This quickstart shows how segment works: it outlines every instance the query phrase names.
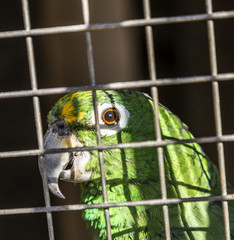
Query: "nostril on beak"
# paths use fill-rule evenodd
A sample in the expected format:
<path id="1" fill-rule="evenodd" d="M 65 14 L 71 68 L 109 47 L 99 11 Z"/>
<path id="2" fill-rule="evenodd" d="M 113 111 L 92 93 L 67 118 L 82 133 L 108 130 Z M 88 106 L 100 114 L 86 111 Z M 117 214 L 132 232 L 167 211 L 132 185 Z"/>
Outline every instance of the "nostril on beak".
<path id="1" fill-rule="evenodd" d="M 58 123 L 58 127 L 59 129 L 63 129 L 65 127 L 64 122 L 63 123 L 62 121 Z"/>
<path id="2" fill-rule="evenodd" d="M 71 130 L 69 126 L 65 123 L 65 121 L 61 119 L 62 120 L 59 120 L 53 123 L 51 127 L 52 129 L 52 133 L 57 134 L 59 135 L 57 136 L 69 136 L 71 134 Z"/>

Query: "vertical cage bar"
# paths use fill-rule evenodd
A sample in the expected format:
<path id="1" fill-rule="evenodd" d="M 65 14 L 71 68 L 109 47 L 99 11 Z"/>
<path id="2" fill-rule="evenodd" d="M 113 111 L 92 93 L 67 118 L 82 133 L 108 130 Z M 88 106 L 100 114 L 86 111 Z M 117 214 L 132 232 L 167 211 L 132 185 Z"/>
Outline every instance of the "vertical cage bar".
<path id="1" fill-rule="evenodd" d="M 96 85 L 94 61 L 92 45 L 92 40 L 90 31 L 88 31 L 84 34 L 86 34 L 86 40 L 87 52 L 89 68 L 89 73 L 92 87 Z M 100 169 L 101 173 L 101 179 L 102 187 L 103 201 L 104 203 L 108 203 L 108 199 L 106 185 L 105 173 L 103 155 L 102 151 L 98 151 Z M 97 98 L 96 92 L 94 89 L 93 94 L 93 100 L 95 115 L 96 128 L 97 138 L 97 146 L 101 145 L 100 126 L 99 124 Z M 81 0 L 82 4 L 83 15 L 84 23 L 89 26 L 90 22 L 89 9 L 89 4 L 88 0 Z M 107 207 L 104 211 L 106 224 L 107 238 L 108 240 L 112 240 L 111 229 L 109 213 L 109 209 Z"/>
<path id="2" fill-rule="evenodd" d="M 211 72 L 212 76 L 216 76 L 218 72 L 217 67 L 217 60 L 216 51 L 215 38 L 214 21 L 212 20 L 208 20 L 207 22 L 208 36 L 209 46 L 210 58 L 210 62 Z M 214 109 L 215 125 L 216 131 L 216 135 L 219 137 L 223 136 L 222 135 L 222 128 L 221 111 L 219 91 L 219 85 L 217 81 L 213 81 L 212 84 L 212 89 Z M 219 167 L 220 172 L 221 190 L 222 196 L 228 195 L 227 194 L 227 185 L 226 180 L 225 163 L 224 150 L 224 146 L 222 142 L 218 143 L 217 142 L 217 147 Z M 223 201 L 222 203 L 224 219 L 225 236 L 226 240 L 230 240 L 231 239 L 230 232 L 230 225 L 229 218 L 228 203 L 227 201 Z M 212 14 L 213 13 L 212 0 L 206 0 L 206 10 L 208 14 Z"/>
<path id="3" fill-rule="evenodd" d="M 150 78 L 153 82 L 157 80 L 156 73 L 156 68 L 154 50 L 154 46 L 153 35 L 152 26 L 147 26 L 145 27 L 146 35 L 147 49 L 148 55 L 148 59 Z M 167 199 L 166 180 L 165 175 L 165 171 L 163 153 L 163 147 L 158 147 L 157 150 L 158 161 L 161 191 L 162 199 Z M 151 87 L 151 92 L 153 100 L 154 106 L 154 116 L 156 140 L 160 141 L 162 140 L 160 124 L 159 120 L 158 97 L 158 91 L 157 87 Z M 169 213 L 167 204 L 162 206 L 163 210 L 164 220 L 165 230 L 166 240 L 170 240 L 171 239 L 170 234 L 170 228 Z M 143 0 L 144 14 L 145 19 L 150 19 L 151 17 L 151 11 L 150 4 L 149 0 Z"/>
<path id="4" fill-rule="evenodd" d="M 26 37 L 26 42 L 28 59 L 30 76 L 31 86 L 32 90 L 36 90 L 37 88 L 37 84 L 36 69 L 35 64 L 34 51 L 32 37 Z M 37 134 L 38 146 L 40 150 L 43 150 L 43 134 L 41 117 L 40 106 L 39 97 L 35 96 L 33 98 L 33 105 L 35 121 L 36 129 Z M 24 26 L 26 31 L 31 29 L 30 16 L 29 9 L 28 0 L 22 0 L 22 6 L 23 14 Z M 46 177 L 46 174 L 44 174 L 43 173 L 43 187 L 45 202 L 46 207 L 51 207 L 49 194 Z M 52 217 L 52 213 L 48 212 L 46 213 L 47 217 L 47 222 L 48 226 L 49 238 L 50 240 L 54 240 L 54 233 Z M 45 173 L 44 166 L 42 166 L 43 170 L 44 173 Z M 43 156 L 39 156 L 40 159 Z"/>

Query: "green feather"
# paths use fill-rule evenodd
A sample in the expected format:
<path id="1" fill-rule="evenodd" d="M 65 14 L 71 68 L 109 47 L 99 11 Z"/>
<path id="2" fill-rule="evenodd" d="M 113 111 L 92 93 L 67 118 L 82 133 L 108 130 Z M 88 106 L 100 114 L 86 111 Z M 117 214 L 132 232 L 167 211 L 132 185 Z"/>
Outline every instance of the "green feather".
<path id="1" fill-rule="evenodd" d="M 107 187 L 108 202 L 117 202 L 134 201 L 161 198 L 161 193 L 156 148 L 117 149 L 104 150 L 103 154 Z M 197 143 L 189 143 L 185 144 L 169 145 L 163 148 L 167 189 L 168 198 L 206 197 L 220 194 L 220 180 L 218 171 L 215 165 L 211 162 Z M 189 240 L 220 240 L 225 239 L 221 202 L 206 202 L 191 202 L 180 204 L 169 205 L 169 213 L 172 239 Z M 109 90 L 104 91 L 100 90 L 97 94 L 98 105 L 105 103 L 121 104 L 129 111 L 130 115 L 126 127 L 114 135 L 102 136 L 101 140 L 103 145 L 155 140 L 155 133 L 153 115 L 153 104 L 151 99 L 144 94 L 130 90 L 123 90 L 119 91 Z M 109 209 L 112 237 L 117 240 L 126 239 L 155 240 L 165 239 L 163 214 L 161 206 L 136 206 L 132 207 L 118 207 Z M 48 119 L 50 123 L 59 118 L 63 118 L 71 127 L 74 134 L 87 146 L 95 146 L 97 142 L 96 133 L 91 121 L 93 110 L 92 91 L 85 91 L 76 93 L 71 93 L 62 98 L 54 107 L 49 114 Z M 180 119 L 164 106 L 159 105 L 159 118 L 163 140 L 194 139 L 193 135 L 189 132 L 187 127 Z M 91 158 L 87 165 L 87 170 L 93 170 L 92 181 L 82 183 L 82 202 L 88 204 L 103 203 L 99 163 L 97 151 L 92 151 Z M 84 216 L 95 230 L 95 239 L 106 239 L 105 218 L 103 209 L 85 209 Z M 233 205 L 231 201 L 229 205 L 231 231 L 234 235 L 234 226 Z"/>

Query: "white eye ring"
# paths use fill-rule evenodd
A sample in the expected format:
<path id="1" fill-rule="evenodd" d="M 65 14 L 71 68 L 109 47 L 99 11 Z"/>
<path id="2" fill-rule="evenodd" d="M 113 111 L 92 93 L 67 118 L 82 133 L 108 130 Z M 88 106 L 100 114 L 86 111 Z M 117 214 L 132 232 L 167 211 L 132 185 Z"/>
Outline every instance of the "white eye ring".
<path id="1" fill-rule="evenodd" d="M 100 127 L 100 131 L 101 135 L 104 135 L 109 136 L 115 134 L 125 128 L 127 124 L 130 114 L 128 110 L 122 105 L 118 103 L 103 103 L 98 106 L 99 121 Z M 118 121 L 114 122 L 116 123 L 111 125 L 106 124 L 103 120 L 103 113 L 109 109 L 116 109 L 119 115 L 119 117 Z M 91 120 L 91 124 L 94 125 L 95 125 L 95 120 L 94 111 L 92 114 Z"/>

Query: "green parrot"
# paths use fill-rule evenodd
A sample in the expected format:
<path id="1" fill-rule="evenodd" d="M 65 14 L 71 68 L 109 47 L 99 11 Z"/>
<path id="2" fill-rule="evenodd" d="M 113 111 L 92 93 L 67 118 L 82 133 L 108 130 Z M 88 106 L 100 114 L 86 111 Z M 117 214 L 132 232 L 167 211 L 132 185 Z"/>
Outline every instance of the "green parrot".
<path id="1" fill-rule="evenodd" d="M 96 90 L 101 140 L 102 145 L 107 145 L 155 140 L 155 130 L 152 99 L 146 94 L 131 90 Z M 110 203 L 155 199 L 161 199 L 161 194 L 157 155 L 156 147 L 141 148 L 117 149 L 103 150 L 103 154 L 108 201 Z M 185 143 L 187 144 L 169 145 L 163 148 L 167 191 L 168 198 L 207 197 L 213 195 L 220 195 L 220 179 L 218 169 L 207 157 L 200 146 L 196 143 Z M 80 91 L 67 94 L 59 100 L 48 114 L 48 129 L 44 138 L 44 149 L 90 146 L 97 146 L 97 137 L 95 127 L 95 120 L 92 91 Z M 97 149 L 91 151 L 83 151 L 46 154 L 43 163 L 39 161 L 39 166 L 44 165 L 47 174 L 48 186 L 51 192 L 60 198 L 64 198 L 59 188 L 58 181 L 61 180 L 81 183 L 82 195 L 82 204 L 96 204 L 103 203 L 101 176 Z M 225 239 L 222 206 L 221 202 L 189 202 L 181 204 L 169 204 L 169 214 L 171 233 L 171 239 L 188 240 L 220 240 Z M 130 207 L 114 207 L 109 209 L 112 238 L 118 240 L 158 240 L 165 239 L 164 223 L 162 206 L 132 206 Z M 188 131 L 188 127 L 175 115 L 163 105 L 159 104 L 159 118 L 163 140 L 181 139 L 194 139 L 193 135 Z M 103 209 L 84 209 L 83 216 L 94 229 L 94 239 L 107 239 L 105 218 Z M 234 208 L 231 200 L 229 204 L 229 209 L 232 239 L 234 239 Z"/>

